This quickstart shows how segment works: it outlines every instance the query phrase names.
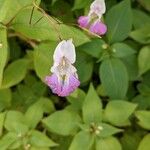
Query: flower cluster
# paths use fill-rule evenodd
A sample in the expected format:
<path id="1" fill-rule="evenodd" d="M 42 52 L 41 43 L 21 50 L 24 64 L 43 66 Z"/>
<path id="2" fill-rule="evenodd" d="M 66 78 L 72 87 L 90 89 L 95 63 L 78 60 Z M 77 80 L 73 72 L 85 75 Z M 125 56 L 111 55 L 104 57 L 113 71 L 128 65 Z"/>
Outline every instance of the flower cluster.
<path id="1" fill-rule="evenodd" d="M 96 0 L 91 4 L 90 9 L 90 10 L 87 16 L 80 16 L 78 20 L 78 23 L 80 27 L 89 29 L 92 33 L 94 33 L 98 35 L 103 35 L 105 34 L 107 30 L 107 26 L 102 22 L 102 18 L 101 20 L 103 14 L 105 13 L 106 9 L 105 3 L 104 0 Z"/>
<path id="2" fill-rule="evenodd" d="M 76 68 L 71 64 L 73 64 L 75 63 L 76 57 L 75 48 L 72 42 L 72 40 L 66 40 L 68 41 L 63 40 L 58 44 L 56 48 L 53 56 L 54 62 L 53 66 L 51 68 L 51 72 L 54 73 L 50 76 L 47 76 L 45 80 L 47 85 L 51 88 L 53 93 L 57 94 L 57 95 L 62 97 L 67 96 L 75 90 L 80 84 L 80 82 L 79 82 Z"/>
<path id="3" fill-rule="evenodd" d="M 51 88 L 53 93 L 57 94 L 57 95 L 62 97 L 67 96 L 71 93 L 80 85 L 80 81 L 78 79 L 77 71 L 75 67 L 72 65 L 75 63 L 76 57 L 75 48 L 72 42 L 72 40 L 68 40 L 66 41 L 64 40 L 60 42 L 56 48 L 53 56 L 54 62 L 53 66 L 51 68 L 52 75 L 46 77 L 45 81 L 47 85 Z M 90 10 L 87 16 L 83 16 L 79 17 L 78 22 L 80 26 L 81 27 L 89 29 L 92 32 L 99 35 L 103 35 L 106 33 L 107 29 L 106 25 L 103 23 L 101 19 L 103 14 L 105 13 L 106 9 L 104 0 L 96 0 L 91 4 L 90 9 Z"/>

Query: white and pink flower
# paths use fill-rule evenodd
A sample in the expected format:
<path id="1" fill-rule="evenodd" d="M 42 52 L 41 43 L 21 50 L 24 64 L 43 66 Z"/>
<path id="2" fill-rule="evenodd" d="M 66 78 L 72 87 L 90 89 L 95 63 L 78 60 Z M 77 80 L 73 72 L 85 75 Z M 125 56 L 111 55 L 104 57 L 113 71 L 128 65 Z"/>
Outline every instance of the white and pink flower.
<path id="1" fill-rule="evenodd" d="M 106 10 L 105 1 L 103 0 L 95 0 L 90 6 L 90 10 L 87 16 L 80 16 L 78 20 L 78 23 L 80 27 L 89 29 L 91 32 L 99 35 L 104 35 L 107 31 L 107 26 L 103 23 L 101 19 Z"/>
<path id="2" fill-rule="evenodd" d="M 51 76 L 47 76 L 45 80 L 46 84 L 51 88 L 53 93 L 57 94 L 59 96 L 63 97 L 67 96 L 71 93 L 80 85 L 80 81 L 78 79 L 77 71 L 75 67 L 73 65 L 75 62 L 76 58 L 75 47 L 73 44 L 71 39 L 66 41 L 64 40 L 59 43 L 56 48 L 53 57 L 54 63 L 52 67 L 51 68 L 52 75 Z"/>

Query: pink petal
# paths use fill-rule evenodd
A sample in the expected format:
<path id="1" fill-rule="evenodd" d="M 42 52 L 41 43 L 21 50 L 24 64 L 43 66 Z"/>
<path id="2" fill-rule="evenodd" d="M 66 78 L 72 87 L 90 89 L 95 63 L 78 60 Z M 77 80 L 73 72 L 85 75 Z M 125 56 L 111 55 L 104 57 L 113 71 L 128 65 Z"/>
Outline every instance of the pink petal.
<path id="1" fill-rule="evenodd" d="M 61 85 L 59 84 L 57 75 L 53 74 L 50 76 L 46 76 L 45 81 L 47 85 L 51 88 L 53 93 L 57 94 L 61 92 Z"/>
<path id="2" fill-rule="evenodd" d="M 58 77 L 54 74 L 50 75 L 52 76 L 47 76 L 45 80 L 46 84 L 51 88 L 52 92 L 58 95 L 59 96 L 64 97 L 70 95 L 80 84 L 79 80 L 73 75 L 72 75 L 67 79 L 70 81 L 65 80 L 64 82 L 60 82 L 58 81 Z"/>
<path id="3" fill-rule="evenodd" d="M 69 78 L 69 82 L 67 84 L 67 82 L 63 85 L 61 93 L 60 92 L 59 96 L 64 97 L 69 95 L 80 85 L 80 81 L 73 75 L 72 74 Z"/>
<path id="4" fill-rule="evenodd" d="M 107 30 L 107 26 L 103 23 L 99 21 L 95 21 L 91 26 L 90 29 L 90 31 L 96 34 L 100 35 L 104 35 L 105 34 Z"/>
<path id="5" fill-rule="evenodd" d="M 87 16 L 80 16 L 78 20 L 78 23 L 80 27 L 86 28 L 88 26 L 89 22 L 89 17 Z"/>

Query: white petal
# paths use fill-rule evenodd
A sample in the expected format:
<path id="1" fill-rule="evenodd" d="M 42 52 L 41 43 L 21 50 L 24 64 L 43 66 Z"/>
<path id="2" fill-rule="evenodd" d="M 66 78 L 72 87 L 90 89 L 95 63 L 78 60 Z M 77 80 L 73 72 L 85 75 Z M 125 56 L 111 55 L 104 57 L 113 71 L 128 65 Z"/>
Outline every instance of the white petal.
<path id="1" fill-rule="evenodd" d="M 106 10 L 105 1 L 104 0 L 96 0 L 91 4 L 90 9 L 89 15 L 92 15 L 93 13 L 96 14 L 100 19 L 101 17 L 105 12 Z"/>
<path id="2" fill-rule="evenodd" d="M 61 41 L 57 46 L 54 53 L 53 60 L 54 58 L 54 63 L 59 64 L 59 61 L 60 63 L 62 57 L 66 57 L 70 62 L 72 65 L 75 61 L 76 57 L 75 51 L 75 47 L 72 42 L 72 39 L 66 41 L 65 40 Z"/>
<path id="3" fill-rule="evenodd" d="M 65 40 L 64 40 L 60 42 L 57 46 L 54 52 L 54 53 L 53 57 L 54 61 L 55 64 L 59 64 L 60 61 L 63 56 L 62 45 L 64 44 Z"/>
<path id="4" fill-rule="evenodd" d="M 62 46 L 62 49 L 64 57 L 66 57 L 72 65 L 75 61 L 76 60 L 75 47 L 72 42 L 72 39 L 65 41 Z"/>
<path id="5" fill-rule="evenodd" d="M 55 64 L 51 67 L 50 71 L 53 73 L 59 74 L 58 73 L 57 65 Z"/>
<path id="6" fill-rule="evenodd" d="M 77 72 L 77 69 L 72 65 L 70 65 L 69 69 L 71 74 L 73 74 Z"/>

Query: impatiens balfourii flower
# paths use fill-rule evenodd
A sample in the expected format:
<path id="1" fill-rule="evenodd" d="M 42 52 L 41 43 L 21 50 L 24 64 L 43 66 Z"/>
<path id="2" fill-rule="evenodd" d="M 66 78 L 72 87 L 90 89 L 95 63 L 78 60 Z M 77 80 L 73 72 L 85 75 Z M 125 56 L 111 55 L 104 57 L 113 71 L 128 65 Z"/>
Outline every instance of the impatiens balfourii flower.
<path id="1" fill-rule="evenodd" d="M 71 39 L 66 41 L 64 40 L 59 43 L 56 48 L 53 57 L 54 63 L 52 67 L 51 68 L 52 75 L 51 76 L 47 76 L 45 80 L 47 85 L 51 88 L 53 93 L 57 94 L 59 96 L 63 97 L 67 96 L 71 93 L 80 85 L 80 81 L 78 79 L 77 71 L 75 67 L 73 65 L 75 62 L 76 58 L 75 47 L 73 44 Z"/>
<path id="2" fill-rule="evenodd" d="M 103 14 L 104 14 L 106 10 L 105 1 L 103 0 L 96 0 L 91 4 L 90 9 L 90 10 L 87 16 L 80 16 L 78 20 L 78 23 L 80 27 L 89 29 L 91 32 L 99 35 L 103 35 L 105 34 L 107 30 L 107 26 L 103 23 L 101 19 Z"/>

